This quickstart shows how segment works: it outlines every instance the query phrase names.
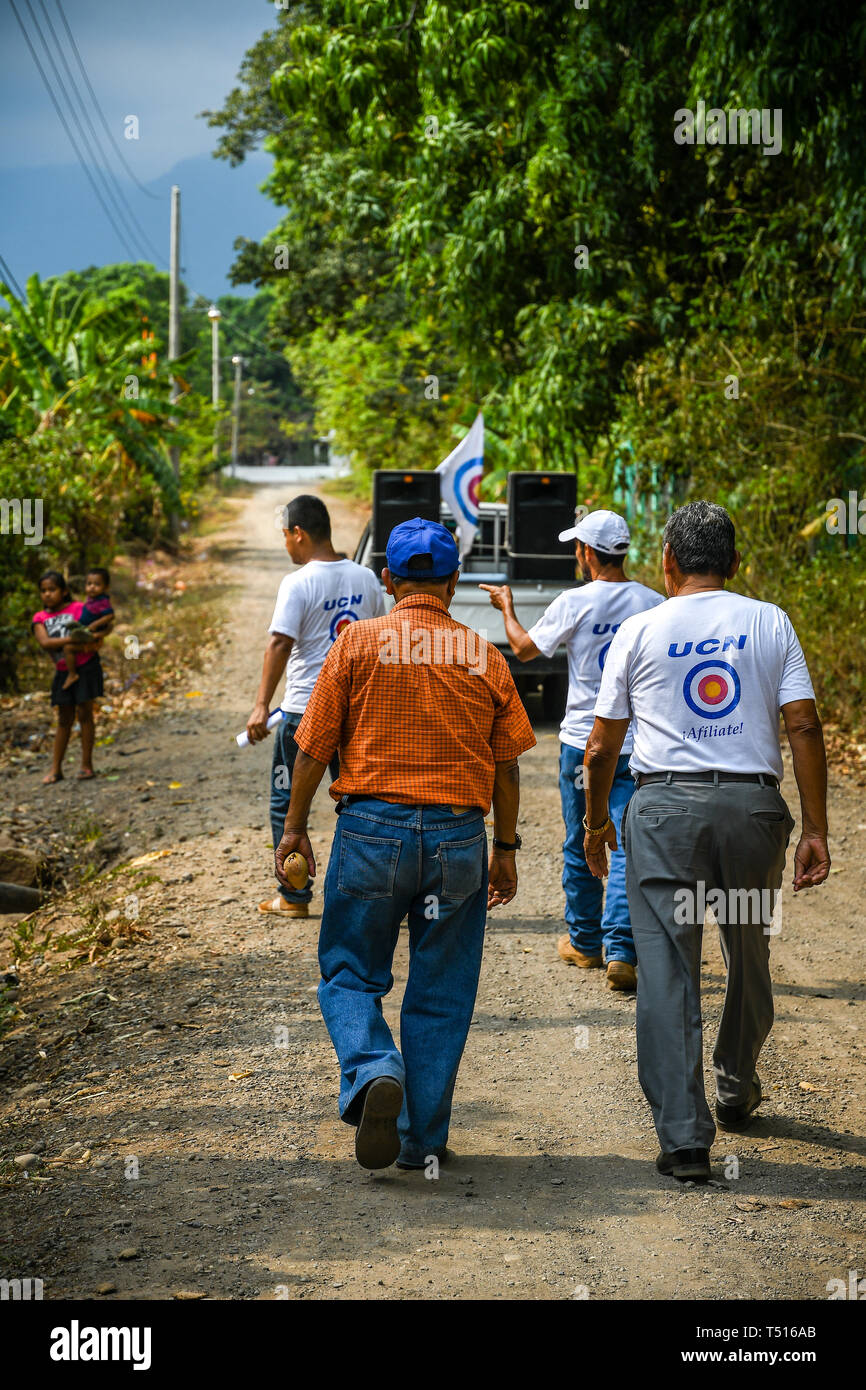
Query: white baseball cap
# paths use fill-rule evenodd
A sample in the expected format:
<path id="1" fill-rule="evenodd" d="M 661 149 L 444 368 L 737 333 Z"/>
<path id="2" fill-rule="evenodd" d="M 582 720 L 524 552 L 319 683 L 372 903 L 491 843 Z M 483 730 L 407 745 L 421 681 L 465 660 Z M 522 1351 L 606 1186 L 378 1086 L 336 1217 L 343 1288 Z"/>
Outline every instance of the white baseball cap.
<path id="1" fill-rule="evenodd" d="M 619 515 L 611 511 L 602 509 L 587 513 L 574 526 L 559 533 L 558 539 L 562 542 L 573 539 L 577 539 L 604 553 L 622 555 L 630 546 L 630 532 L 626 521 Z"/>

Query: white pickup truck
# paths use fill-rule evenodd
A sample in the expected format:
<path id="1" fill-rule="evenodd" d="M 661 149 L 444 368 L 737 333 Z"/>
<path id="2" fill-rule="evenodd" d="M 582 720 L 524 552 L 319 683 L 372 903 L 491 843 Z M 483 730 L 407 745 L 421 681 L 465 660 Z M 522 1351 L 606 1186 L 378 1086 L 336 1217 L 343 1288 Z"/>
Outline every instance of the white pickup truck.
<path id="1" fill-rule="evenodd" d="M 480 583 L 509 584 L 512 590 L 517 618 L 526 629 L 535 623 L 555 597 L 566 588 L 575 587 L 578 581 L 556 582 L 513 577 L 515 566 L 509 549 L 507 530 L 507 505 L 500 503 L 481 503 L 478 529 L 472 549 L 461 565 L 460 576 L 451 609 L 454 618 L 480 634 L 497 647 L 506 657 L 522 699 L 540 690 L 544 719 L 559 722 L 564 712 L 567 690 L 567 662 L 565 648 L 561 646 L 550 659 L 540 655 L 530 663 L 520 663 L 512 652 L 506 637 L 502 615 L 492 605 L 487 594 L 478 588 Z M 358 563 L 374 569 L 372 526 L 369 522 L 361 537 L 353 558 Z M 441 507 L 441 519 L 450 529 L 454 529 L 454 520 L 444 502 Z M 524 574 L 528 563 L 524 557 L 521 567 Z"/>

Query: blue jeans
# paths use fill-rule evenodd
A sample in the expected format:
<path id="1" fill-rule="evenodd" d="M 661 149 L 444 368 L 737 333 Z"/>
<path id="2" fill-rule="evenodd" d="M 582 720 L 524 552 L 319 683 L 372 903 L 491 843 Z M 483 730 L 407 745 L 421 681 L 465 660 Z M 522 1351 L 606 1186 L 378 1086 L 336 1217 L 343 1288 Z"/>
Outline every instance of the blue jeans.
<path id="1" fill-rule="evenodd" d="M 291 777 L 298 749 L 293 736 L 303 716 L 298 713 L 287 713 L 273 731 L 273 748 L 270 795 L 270 817 L 274 850 L 278 846 L 283 834 L 284 824 L 291 796 Z M 285 900 L 292 903 L 309 903 L 313 897 L 309 886 L 301 890 L 289 889 L 278 883 L 278 891 Z M 336 755 L 330 764 L 331 778 L 335 781 L 339 774 L 339 761 Z"/>
<path id="2" fill-rule="evenodd" d="M 583 763 L 584 751 L 562 744 L 560 759 L 560 790 L 566 837 L 563 846 L 564 865 L 562 882 L 566 897 L 566 921 L 572 946 L 586 955 L 597 956 L 603 951 L 607 962 L 618 960 L 636 964 L 636 953 L 631 929 L 625 882 L 625 856 L 622 848 L 621 827 L 623 813 L 635 789 L 635 783 L 628 769 L 628 756 L 622 756 L 618 760 L 609 801 L 609 813 L 616 829 L 618 850 L 609 855 L 609 873 L 605 899 L 602 881 L 594 877 L 588 867 L 583 848 L 585 832 L 582 823 L 586 808 L 584 785 L 574 786 Z"/>
<path id="3" fill-rule="evenodd" d="M 428 1155 L 440 1154 L 446 1147 L 454 1086 L 473 1013 L 480 971 L 487 906 L 487 839 L 482 812 L 474 810 L 456 816 L 448 807 L 399 805 L 370 797 L 351 798 L 340 812 L 324 886 L 324 905 L 319 944 L 319 1004 L 342 1070 L 338 1111 L 345 1122 L 358 1124 L 362 1089 L 376 1077 L 391 1076 L 404 1085 L 404 1104 L 397 1123 L 402 1145 L 399 1161 L 423 1166 Z M 408 914 L 410 965 L 401 1011 L 399 1051 L 383 1016 L 381 1000 L 393 987 L 392 963 L 401 921 Z"/>

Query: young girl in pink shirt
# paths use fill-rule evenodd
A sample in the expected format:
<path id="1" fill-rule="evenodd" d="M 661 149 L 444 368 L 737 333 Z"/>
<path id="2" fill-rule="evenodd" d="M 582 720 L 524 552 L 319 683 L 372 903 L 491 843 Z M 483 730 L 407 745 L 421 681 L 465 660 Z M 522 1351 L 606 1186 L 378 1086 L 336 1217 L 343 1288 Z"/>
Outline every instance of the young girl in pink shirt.
<path id="1" fill-rule="evenodd" d="M 80 622 L 84 603 L 74 600 L 64 576 L 56 571 L 47 571 L 38 583 L 43 607 L 32 616 L 33 631 L 39 645 L 52 656 L 56 667 L 51 689 L 51 704 L 57 707 L 58 721 L 54 742 L 52 770 L 42 779 L 44 784 L 55 783 L 63 779 L 62 765 L 76 714 L 78 720 L 81 744 L 81 768 L 77 777 L 82 780 L 94 777 L 92 762 L 95 733 L 93 709 L 94 701 L 103 695 L 103 674 L 98 648 L 103 639 L 99 637 L 79 648 L 74 658 L 79 677 L 72 686 L 66 687 L 68 671 L 62 648 L 68 643 L 68 629 Z"/>

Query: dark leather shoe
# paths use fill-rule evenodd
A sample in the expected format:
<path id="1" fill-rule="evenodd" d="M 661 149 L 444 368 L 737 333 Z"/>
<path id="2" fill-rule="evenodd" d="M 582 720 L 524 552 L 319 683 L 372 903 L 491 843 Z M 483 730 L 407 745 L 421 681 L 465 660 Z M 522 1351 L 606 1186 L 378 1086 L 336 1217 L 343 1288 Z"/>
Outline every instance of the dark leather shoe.
<path id="1" fill-rule="evenodd" d="M 741 1105 L 735 1106 L 725 1104 L 717 1100 L 715 1109 L 718 1124 L 721 1129 L 732 1132 L 742 1132 L 750 1126 L 754 1118 L 754 1113 L 763 1098 L 761 1084 L 756 1075 L 752 1085 L 748 1100 Z"/>
<path id="2" fill-rule="evenodd" d="M 369 1084 L 364 1094 L 363 1107 L 357 1129 L 355 1143 L 355 1155 L 358 1162 L 364 1168 L 372 1170 L 384 1168 L 393 1164 L 399 1155 L 401 1144 L 397 1129 L 397 1120 L 403 1104 L 403 1086 L 391 1076 L 383 1076 L 375 1079 Z"/>
<path id="3" fill-rule="evenodd" d="M 410 1171 L 425 1171 L 427 1167 L 427 1162 L 421 1163 L 404 1162 L 398 1159 L 395 1166 L 399 1169 Z M 435 1156 L 438 1161 L 440 1167 L 444 1165 L 455 1157 L 454 1152 L 446 1148 L 437 1151 L 431 1157 Z"/>
<path id="4" fill-rule="evenodd" d="M 701 1148 L 690 1148 L 675 1151 L 671 1153 L 660 1152 L 656 1161 L 656 1167 L 660 1174 L 672 1176 L 681 1181 L 705 1182 L 711 1178 L 709 1150 Z"/>

